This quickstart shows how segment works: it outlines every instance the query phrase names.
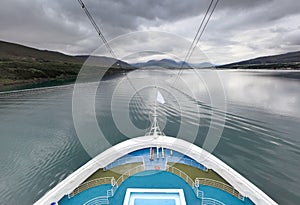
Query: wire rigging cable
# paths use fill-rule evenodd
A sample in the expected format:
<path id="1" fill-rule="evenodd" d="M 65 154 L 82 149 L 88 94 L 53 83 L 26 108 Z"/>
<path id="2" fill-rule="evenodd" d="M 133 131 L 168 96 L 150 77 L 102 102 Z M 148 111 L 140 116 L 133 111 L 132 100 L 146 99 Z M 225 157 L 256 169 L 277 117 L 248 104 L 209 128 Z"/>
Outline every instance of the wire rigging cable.
<path id="1" fill-rule="evenodd" d="M 94 19 L 87 8 L 86 7 L 82 0 L 78 0 L 79 3 L 95 29 L 99 36 L 102 40 L 112 57 L 118 60 L 118 59 L 111 47 L 110 47 L 108 43 Z M 130 85 L 133 89 L 137 95 L 140 99 L 144 106 L 146 107 L 146 104 L 143 99 L 139 94 L 137 90 L 132 82 L 129 78 L 126 72 L 125 71 L 125 75 Z M 121 68 L 121 63 L 120 66 Z"/>
<path id="2" fill-rule="evenodd" d="M 109 45 L 103 34 L 90 13 L 83 2 L 81 1 L 83 0 L 78 0 L 79 3 L 89 19 L 91 23 L 94 27 L 100 37 L 104 43 L 108 50 L 112 56 L 113 57 L 116 59 L 116 55 L 115 54 Z"/>
<path id="3" fill-rule="evenodd" d="M 185 57 L 184 62 L 187 62 L 191 55 L 191 51 L 192 51 L 194 46 L 198 44 L 196 42 L 195 44 L 198 34 L 199 36 L 199 33 L 201 29 L 208 14 L 208 12 L 209 12 L 213 2 L 213 0 L 211 0 L 210 4 L 207 10 L 203 19 L 202 20 L 200 25 L 194 38 L 193 41 L 188 50 Z M 182 62 L 181 68 L 183 67 L 183 63 Z"/>
<path id="4" fill-rule="evenodd" d="M 216 1 L 208 18 L 200 34 L 197 39 L 195 46 L 194 46 L 188 59 L 188 61 L 194 51 L 203 34 L 207 26 L 209 21 L 210 21 L 211 17 L 214 12 L 219 1 L 220 0 L 216 0 Z M 211 7 L 210 5 L 209 10 Z"/>
<path id="5" fill-rule="evenodd" d="M 183 71 L 183 68 L 184 64 L 188 64 L 187 63 L 191 57 L 200 40 L 210 20 L 212 15 L 214 12 L 219 0 L 211 0 L 211 1 L 207 10 L 202 20 L 194 38 L 191 45 L 188 50 L 186 54 L 185 58 L 181 65 L 181 66 L 175 79 L 171 85 L 171 87 L 173 87 L 175 83 L 176 83 Z"/>

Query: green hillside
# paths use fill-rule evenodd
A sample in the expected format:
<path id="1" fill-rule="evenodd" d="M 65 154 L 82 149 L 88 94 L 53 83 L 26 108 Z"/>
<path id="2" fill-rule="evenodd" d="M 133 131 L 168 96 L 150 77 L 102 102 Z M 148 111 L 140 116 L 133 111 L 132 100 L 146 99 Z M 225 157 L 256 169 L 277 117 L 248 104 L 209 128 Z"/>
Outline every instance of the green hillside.
<path id="1" fill-rule="evenodd" d="M 77 75 L 88 56 L 69 56 L 58 52 L 36 49 L 8 42 L 0 41 L 0 90 L 8 86 L 23 84 L 37 83 L 51 81 L 75 81 Z M 122 72 L 133 69 L 133 67 L 126 63 L 121 61 L 116 61 L 115 59 L 106 57 L 92 57 L 96 60 L 97 64 L 96 68 L 99 69 L 107 68 L 107 66 L 112 65 L 106 75 L 110 75 L 117 72 Z"/>
<path id="2" fill-rule="evenodd" d="M 0 59 L 2 60 L 9 59 L 35 61 L 58 61 L 76 63 L 81 63 L 81 60 L 77 59 L 75 58 L 77 57 L 70 56 L 57 52 L 45 50 L 41 50 L 24 46 L 22 45 L 12 43 L 1 41 L 0 42 Z"/>
<path id="3" fill-rule="evenodd" d="M 244 61 L 232 63 L 230 64 L 218 66 L 218 68 L 223 68 L 236 69 L 234 68 L 243 69 L 281 69 L 279 70 L 286 69 L 300 69 L 300 51 L 296 51 L 298 52 L 291 52 L 283 54 L 270 56 L 265 56 L 252 59 Z"/>

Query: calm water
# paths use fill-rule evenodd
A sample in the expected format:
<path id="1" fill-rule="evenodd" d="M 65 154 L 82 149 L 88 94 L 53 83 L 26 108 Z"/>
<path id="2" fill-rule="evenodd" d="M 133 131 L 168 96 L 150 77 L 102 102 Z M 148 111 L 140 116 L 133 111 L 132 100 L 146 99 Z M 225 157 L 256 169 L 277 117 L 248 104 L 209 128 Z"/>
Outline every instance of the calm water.
<path id="1" fill-rule="evenodd" d="M 217 130 L 223 127 L 222 118 L 226 116 L 222 137 L 213 152 L 217 156 L 239 172 L 269 195 L 280 204 L 296 205 L 300 203 L 299 185 L 300 171 L 300 108 L 300 80 L 278 76 L 274 77 L 275 72 L 259 72 L 219 71 L 220 82 L 213 71 L 201 71 L 200 75 L 201 79 L 192 71 L 184 71 L 181 77 L 186 82 L 176 82 L 173 89 L 165 87 L 160 89 L 161 93 L 165 97 L 166 103 L 158 106 L 158 111 L 160 118 L 160 124 L 166 134 L 183 138 L 196 144 L 202 146 L 210 129 Z M 72 101 L 73 85 L 39 89 L 19 92 L 9 92 L 0 94 L 0 135 L 1 139 L 0 150 L 1 163 L 0 170 L 0 196 L 1 204 L 32 204 L 56 184 L 89 160 L 92 154 L 99 153 L 107 148 L 107 144 L 113 145 L 131 137 L 143 135 L 150 124 L 149 117 L 149 111 L 154 102 L 155 96 L 153 87 L 142 87 L 143 83 L 147 83 L 150 79 L 158 85 L 174 77 L 174 72 L 166 71 L 137 71 L 128 75 L 139 93 L 134 95 L 134 90 L 125 77 L 104 81 L 98 89 L 95 102 L 97 120 L 103 136 L 98 139 L 85 138 L 76 134 L 72 116 Z M 93 93 L 84 92 L 81 99 L 84 99 Z M 88 143 L 94 140 L 97 143 L 90 147 Z M 83 118 L 82 123 L 90 123 Z M 223 96 L 227 97 L 225 102 Z"/>

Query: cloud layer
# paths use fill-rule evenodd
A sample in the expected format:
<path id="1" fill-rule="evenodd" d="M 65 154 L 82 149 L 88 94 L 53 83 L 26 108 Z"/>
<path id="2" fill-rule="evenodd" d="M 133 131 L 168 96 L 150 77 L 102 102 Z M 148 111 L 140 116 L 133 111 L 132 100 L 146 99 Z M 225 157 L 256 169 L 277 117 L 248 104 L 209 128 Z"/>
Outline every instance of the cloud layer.
<path id="1" fill-rule="evenodd" d="M 300 50 L 300 5 L 298 0 L 220 0 L 215 12 L 200 43 L 200 48 L 206 53 L 213 63 L 219 64 L 251 58 L 258 56 Z M 0 39 L 19 43 L 43 49 L 55 50 L 70 54 L 89 54 L 102 44 L 96 33 L 76 0 L 71 1 L 49 0 L 2 0 L 0 10 Z M 187 39 L 192 40 L 210 2 L 209 0 L 198 1 L 194 0 L 166 0 L 162 1 L 140 0 L 83 0 L 108 40 L 131 32 L 155 30 L 169 32 Z M 172 44 L 166 42 L 162 39 L 157 46 L 172 49 Z M 146 44 L 135 39 L 130 43 Z M 131 46 L 125 43 L 126 46 Z"/>

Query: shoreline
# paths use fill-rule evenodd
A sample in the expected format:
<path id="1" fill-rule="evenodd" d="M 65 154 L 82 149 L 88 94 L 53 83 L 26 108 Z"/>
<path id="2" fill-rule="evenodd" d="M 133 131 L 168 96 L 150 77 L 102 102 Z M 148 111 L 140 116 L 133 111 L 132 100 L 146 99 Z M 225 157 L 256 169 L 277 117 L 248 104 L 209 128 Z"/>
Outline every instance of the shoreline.
<path id="1" fill-rule="evenodd" d="M 48 88 L 66 85 L 70 85 L 75 83 L 77 78 L 77 74 L 76 76 L 64 79 L 55 79 L 57 78 L 49 79 L 39 79 L 33 80 L 35 79 L 30 80 L 20 81 L 8 83 L 0 83 L 0 94 L 8 92 L 14 92 L 43 88 Z M 119 77 L 123 75 L 119 70 L 118 72 L 110 73 L 102 78 L 102 80 L 110 80 L 108 79 Z M 129 72 L 131 71 L 126 71 Z"/>
<path id="2" fill-rule="evenodd" d="M 74 84 L 76 81 L 77 76 L 76 76 L 64 79 L 36 79 L 20 81 L 7 83 L 0 83 L 0 94 L 2 93 L 16 91 L 20 91 L 24 90 L 41 88 L 52 87 Z M 220 71 L 243 72 L 247 72 L 255 74 L 262 74 L 262 76 L 279 77 L 294 79 L 300 80 L 300 70 L 294 69 L 290 70 L 284 69 L 233 69 L 213 69 L 209 68 L 205 69 L 206 68 L 202 69 L 196 69 L 199 70 L 204 70 Z M 105 76 L 102 80 L 108 80 L 111 78 L 118 77 L 122 76 L 121 73 L 117 72 L 112 75 Z M 137 70 L 141 70 L 143 69 L 139 69 Z"/>
<path id="3" fill-rule="evenodd" d="M 25 90 L 30 89 L 47 87 L 51 87 L 55 86 L 66 85 L 74 83 L 76 80 L 76 76 L 75 78 L 59 79 L 46 79 L 32 80 L 15 82 L 0 84 L 0 93 L 6 92 L 17 91 Z"/>

